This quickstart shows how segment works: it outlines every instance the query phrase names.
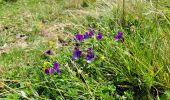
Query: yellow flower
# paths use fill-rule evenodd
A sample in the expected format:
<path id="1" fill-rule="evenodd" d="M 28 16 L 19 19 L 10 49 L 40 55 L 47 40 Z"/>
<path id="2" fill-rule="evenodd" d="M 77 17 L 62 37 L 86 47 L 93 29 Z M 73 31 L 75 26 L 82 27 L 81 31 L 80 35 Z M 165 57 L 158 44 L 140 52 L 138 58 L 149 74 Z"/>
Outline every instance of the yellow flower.
<path id="1" fill-rule="evenodd" d="M 43 65 L 44 68 L 46 68 L 50 65 L 49 62 L 45 61 Z"/>
<path id="2" fill-rule="evenodd" d="M 51 48 L 53 48 L 55 46 L 55 42 L 51 41 L 48 42 L 48 43 Z"/>
<path id="3" fill-rule="evenodd" d="M 102 55 L 101 58 L 103 60 L 105 60 L 106 57 Z"/>

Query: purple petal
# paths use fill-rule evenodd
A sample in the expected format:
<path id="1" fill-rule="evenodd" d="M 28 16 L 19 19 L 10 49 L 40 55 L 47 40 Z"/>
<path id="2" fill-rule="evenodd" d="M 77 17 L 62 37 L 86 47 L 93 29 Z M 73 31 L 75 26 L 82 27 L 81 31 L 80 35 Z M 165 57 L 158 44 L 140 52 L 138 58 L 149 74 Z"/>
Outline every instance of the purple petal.
<path id="1" fill-rule="evenodd" d="M 98 39 L 96 40 L 101 40 L 103 36 L 103 34 L 99 32 L 96 38 Z"/>
<path id="2" fill-rule="evenodd" d="M 88 48 L 88 54 L 87 52 L 86 58 L 87 62 L 92 62 L 90 61 L 94 60 L 94 53 L 92 49 L 93 48 Z"/>
<path id="3" fill-rule="evenodd" d="M 123 40 L 123 32 L 118 32 L 115 36 L 114 34 L 114 38 L 116 41 L 121 40 L 123 43 L 124 38 Z"/>
<path id="4" fill-rule="evenodd" d="M 53 72 L 53 68 L 49 67 L 50 68 L 45 69 L 45 73 L 48 74 L 52 74 Z"/>
<path id="5" fill-rule="evenodd" d="M 60 73 L 60 67 L 59 69 L 60 65 L 60 64 L 55 61 L 53 65 L 54 68 L 59 75 Z"/>
<path id="6" fill-rule="evenodd" d="M 123 34 L 123 32 L 118 32 L 117 34 L 118 36 L 122 36 Z"/>
<path id="7" fill-rule="evenodd" d="M 53 72 L 53 68 L 50 67 L 49 69 L 49 73 L 52 74 Z"/>
<path id="8" fill-rule="evenodd" d="M 88 62 L 92 62 L 90 61 L 94 60 L 94 53 L 93 52 L 89 52 L 86 56 L 87 63 Z"/>
<path id="9" fill-rule="evenodd" d="M 94 34 L 94 30 L 90 29 L 89 32 L 89 37 L 92 37 Z"/>
<path id="10" fill-rule="evenodd" d="M 119 39 L 123 39 L 122 38 L 123 33 L 122 32 L 118 32 L 118 34 L 117 35 Z"/>
<path id="11" fill-rule="evenodd" d="M 47 69 L 45 69 L 45 73 L 48 74 L 49 74 L 49 70 Z"/>
<path id="12" fill-rule="evenodd" d="M 115 42 L 116 40 L 117 42 L 119 38 L 118 35 L 114 35 Z"/>
<path id="13" fill-rule="evenodd" d="M 72 56 L 72 60 L 77 60 L 79 58 L 77 56 L 73 55 Z"/>
<path id="14" fill-rule="evenodd" d="M 91 52 L 92 52 L 92 48 L 88 48 L 88 51 Z"/>
<path id="15" fill-rule="evenodd" d="M 79 33 L 75 35 L 75 38 L 81 42 L 84 40 L 84 36 L 81 34 Z"/>
<path id="16" fill-rule="evenodd" d="M 51 49 L 49 49 L 44 52 L 44 53 L 48 55 L 51 55 L 52 53 Z"/>
<path id="17" fill-rule="evenodd" d="M 89 37 L 89 33 L 87 31 L 84 36 L 84 39 L 87 39 Z"/>
<path id="18" fill-rule="evenodd" d="M 77 48 L 76 47 L 73 53 L 72 58 L 73 60 L 77 60 L 79 57 L 80 59 L 80 57 L 82 53 L 82 51 L 81 51 Z"/>

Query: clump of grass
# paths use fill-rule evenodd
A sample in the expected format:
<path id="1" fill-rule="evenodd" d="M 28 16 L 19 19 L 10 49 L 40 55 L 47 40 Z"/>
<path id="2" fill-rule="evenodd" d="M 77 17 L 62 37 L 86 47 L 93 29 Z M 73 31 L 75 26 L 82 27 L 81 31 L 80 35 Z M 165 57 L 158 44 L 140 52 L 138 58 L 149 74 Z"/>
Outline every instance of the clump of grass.
<path id="1" fill-rule="evenodd" d="M 96 0 L 67 0 L 63 3 L 65 4 L 65 8 L 70 8 L 77 9 L 78 8 L 79 9 L 84 7 L 88 7 L 92 4 L 96 2 Z"/>
<path id="2" fill-rule="evenodd" d="M 18 0 L 3 0 L 1 1 L 10 2 L 16 2 Z"/>

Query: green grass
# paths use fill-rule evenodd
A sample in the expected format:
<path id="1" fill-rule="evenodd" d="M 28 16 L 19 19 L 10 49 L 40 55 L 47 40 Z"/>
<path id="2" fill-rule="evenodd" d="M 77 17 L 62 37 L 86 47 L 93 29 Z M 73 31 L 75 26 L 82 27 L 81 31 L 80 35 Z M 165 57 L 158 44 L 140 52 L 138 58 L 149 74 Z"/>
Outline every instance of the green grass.
<path id="1" fill-rule="evenodd" d="M 89 100 L 93 99 L 114 100 L 134 100 L 154 100 L 152 99 L 166 100 L 170 99 L 170 28 L 170 17 L 169 0 L 159 0 L 159 2 L 139 1 L 135 0 L 125 1 L 124 16 L 123 14 L 122 1 L 102 0 L 91 0 L 76 2 L 78 0 L 70 0 L 66 1 L 62 0 L 54 1 L 56 0 L 19 0 L 12 2 L 5 2 L 5 0 L 0 0 L 0 81 L 0 99 L 5 100 L 13 99 L 17 100 L 24 99 L 50 99 L 54 100 L 71 99 L 77 99 Z M 97 41 L 95 37 L 84 41 L 79 47 L 84 53 L 88 47 L 93 47 L 95 55 L 95 60 L 88 64 L 83 55 L 79 60 L 76 61 L 70 60 L 74 49 L 74 34 L 79 32 L 84 33 L 90 28 L 88 27 L 93 27 L 97 32 L 100 31 L 103 33 L 103 37 L 101 41 Z M 51 75 L 45 75 L 43 66 L 44 62 L 54 63 L 52 61 L 58 61 L 61 65 L 61 72 L 60 76 L 56 73 Z M 114 40 L 114 36 L 118 31 L 122 31 L 123 33 L 124 42 Z M 48 56 L 43 54 L 43 52 L 52 47 L 53 55 Z M 122 16 L 124 17 L 125 22 L 122 26 Z M 18 34 L 25 35 L 18 38 L 17 39 Z"/>

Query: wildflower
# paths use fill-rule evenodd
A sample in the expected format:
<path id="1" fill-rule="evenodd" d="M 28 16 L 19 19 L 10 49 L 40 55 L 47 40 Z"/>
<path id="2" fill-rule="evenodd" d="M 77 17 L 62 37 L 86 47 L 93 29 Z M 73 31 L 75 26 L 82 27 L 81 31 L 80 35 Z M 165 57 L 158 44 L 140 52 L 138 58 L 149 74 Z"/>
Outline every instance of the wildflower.
<path id="1" fill-rule="evenodd" d="M 92 48 L 88 48 L 88 52 L 92 52 Z"/>
<path id="2" fill-rule="evenodd" d="M 84 36 L 84 39 L 87 39 L 89 37 L 89 33 L 87 31 Z"/>
<path id="3" fill-rule="evenodd" d="M 102 55 L 101 58 L 103 60 L 105 60 L 106 57 Z"/>
<path id="4" fill-rule="evenodd" d="M 103 35 L 100 31 L 96 37 L 97 40 L 101 40 L 103 36 Z"/>
<path id="5" fill-rule="evenodd" d="M 91 29 L 89 31 L 89 37 L 92 37 L 93 36 L 95 31 Z"/>
<path id="6" fill-rule="evenodd" d="M 79 33 L 75 35 L 75 38 L 81 42 L 84 40 L 84 35 L 83 35 Z"/>
<path id="7" fill-rule="evenodd" d="M 86 59 L 89 64 L 93 59 L 94 61 L 94 53 L 92 49 L 93 48 L 88 48 L 88 52 L 86 56 Z"/>
<path id="8" fill-rule="evenodd" d="M 80 58 L 80 57 L 82 53 L 82 51 L 81 51 L 77 48 L 75 48 L 72 56 L 72 59 L 75 60 L 79 58 Z"/>
<path id="9" fill-rule="evenodd" d="M 49 67 L 50 68 L 46 68 L 45 71 L 46 74 L 52 74 L 53 72 L 53 68 Z"/>
<path id="10" fill-rule="evenodd" d="M 60 65 L 60 64 L 55 61 L 53 65 L 54 68 L 59 75 L 60 73 L 60 67 L 59 69 Z"/>
<path id="11" fill-rule="evenodd" d="M 51 55 L 52 54 L 52 50 L 50 49 L 49 49 L 44 52 L 44 53 L 48 55 Z"/>
<path id="12" fill-rule="evenodd" d="M 43 65 L 43 66 L 45 69 L 48 65 L 49 67 L 49 62 L 45 61 Z"/>
<path id="13" fill-rule="evenodd" d="M 53 41 L 49 41 L 48 44 L 50 47 L 51 48 L 55 47 L 55 42 Z"/>
<path id="14" fill-rule="evenodd" d="M 115 36 L 114 34 L 114 38 L 117 42 L 120 38 L 120 40 L 123 40 L 123 36 L 122 38 L 123 33 L 122 32 L 118 32 Z"/>

